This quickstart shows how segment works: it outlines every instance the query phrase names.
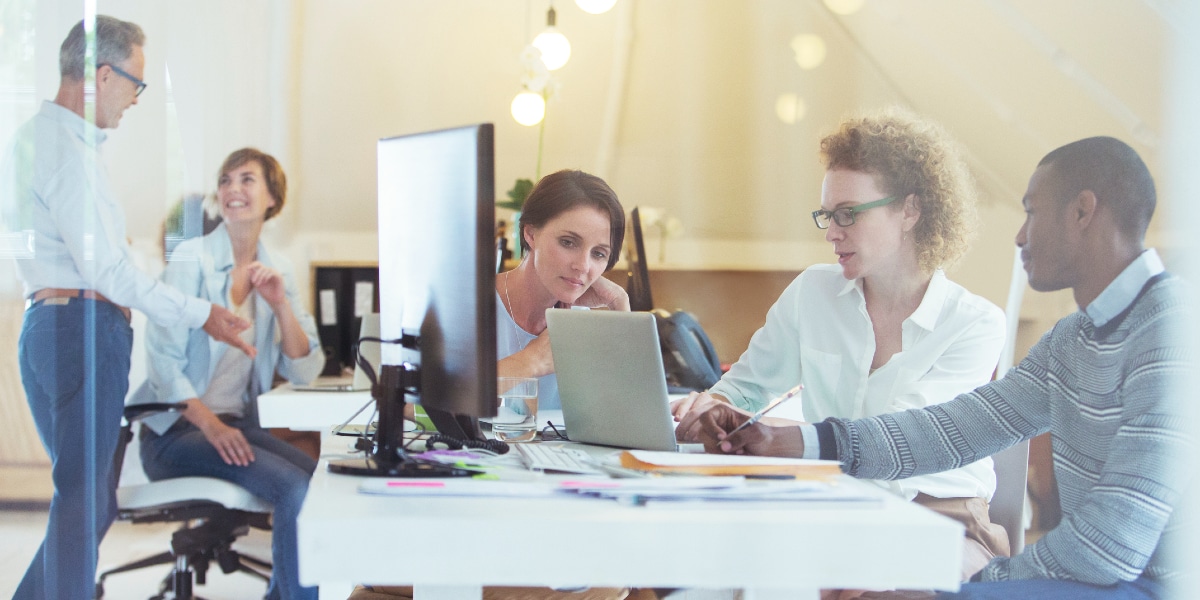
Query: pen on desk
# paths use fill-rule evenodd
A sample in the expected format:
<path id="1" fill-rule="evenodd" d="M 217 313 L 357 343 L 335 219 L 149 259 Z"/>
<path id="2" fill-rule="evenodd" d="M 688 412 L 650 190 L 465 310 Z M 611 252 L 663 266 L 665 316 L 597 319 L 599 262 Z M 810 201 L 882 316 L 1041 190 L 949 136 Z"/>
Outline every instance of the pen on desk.
<path id="1" fill-rule="evenodd" d="M 755 413 L 747 420 L 726 434 L 726 440 L 735 433 L 758 422 L 761 418 L 776 407 L 793 397 L 798 396 L 803 388 L 803 384 L 798 384 L 786 393 L 774 399 L 761 409 Z"/>

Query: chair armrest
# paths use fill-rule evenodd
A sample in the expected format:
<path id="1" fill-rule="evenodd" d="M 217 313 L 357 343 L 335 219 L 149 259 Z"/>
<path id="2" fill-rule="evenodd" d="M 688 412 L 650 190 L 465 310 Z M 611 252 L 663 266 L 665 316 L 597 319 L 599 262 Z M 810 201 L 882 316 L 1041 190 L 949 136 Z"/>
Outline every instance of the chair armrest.
<path id="1" fill-rule="evenodd" d="M 176 403 L 148 403 L 129 405 L 125 406 L 123 415 L 126 421 L 131 424 L 150 416 L 165 412 L 181 412 L 186 409 L 187 405 L 184 401 Z"/>

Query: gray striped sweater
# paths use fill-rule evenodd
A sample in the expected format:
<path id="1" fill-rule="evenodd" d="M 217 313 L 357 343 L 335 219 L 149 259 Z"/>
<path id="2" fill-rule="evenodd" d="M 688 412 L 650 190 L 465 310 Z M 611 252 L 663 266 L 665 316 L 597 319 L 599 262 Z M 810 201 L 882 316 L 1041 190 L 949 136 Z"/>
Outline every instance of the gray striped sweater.
<path id="1" fill-rule="evenodd" d="M 1063 517 L 1062 523 L 1016 557 L 993 559 L 978 577 L 984 581 L 1050 578 L 1105 585 L 1144 576 L 1160 580 L 1180 573 L 1161 553 L 1173 531 L 1180 530 L 1180 513 L 1175 511 L 1191 473 L 1183 458 L 1192 443 L 1186 417 L 1191 399 L 1176 388 L 1196 365 L 1195 358 L 1179 334 L 1192 331 L 1187 313 L 1192 292 L 1180 279 L 1168 276 L 1152 280 L 1126 311 L 1099 329 L 1080 311 L 1060 320 L 1031 350 L 1027 358 L 1003 378 L 941 405 L 855 421 L 833 418 L 817 425 L 823 449 L 834 444 L 846 472 L 859 478 L 894 479 L 957 468 L 1049 430 L 1052 436 L 1054 469 L 1061 498 Z"/>

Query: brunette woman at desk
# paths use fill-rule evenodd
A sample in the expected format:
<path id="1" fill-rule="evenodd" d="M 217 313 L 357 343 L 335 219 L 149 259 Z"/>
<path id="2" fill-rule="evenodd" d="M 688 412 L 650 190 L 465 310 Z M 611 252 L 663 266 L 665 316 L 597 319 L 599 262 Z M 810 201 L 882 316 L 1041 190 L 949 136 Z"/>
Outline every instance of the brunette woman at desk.
<path id="1" fill-rule="evenodd" d="M 805 421 L 814 422 L 830 417 L 859 418 L 945 402 L 990 380 L 1006 337 L 1004 316 L 999 308 L 946 278 L 942 270 L 965 253 L 976 194 L 962 158 L 939 127 L 897 110 L 847 120 L 820 142 L 820 154 L 826 169 L 819 210 L 813 212 L 814 225 L 824 231 L 839 264 L 811 266 L 795 279 L 768 312 L 764 326 L 755 333 L 746 352 L 711 390 L 677 401 L 673 406 L 682 441 L 697 441 L 696 416 L 715 403 L 724 402 L 754 412 L 774 396 L 803 382 L 801 402 Z M 951 471 L 879 484 L 895 493 L 964 522 L 967 530 L 964 551 L 963 579 L 970 577 L 996 555 L 1009 555 L 1006 532 L 988 520 L 987 504 L 997 486 L 990 458 Z"/>
<path id="2" fill-rule="evenodd" d="M 629 299 L 624 289 L 601 276 L 615 265 L 620 254 L 625 231 L 624 211 L 614 191 L 600 178 L 577 170 L 563 170 L 544 177 L 533 189 L 524 204 L 518 225 L 523 259 L 516 268 L 496 276 L 497 314 L 498 376 L 537 377 L 539 409 L 559 409 L 560 405 L 545 315 L 548 308 L 582 307 L 629 311 Z M 506 587 L 486 586 L 483 591 L 484 600 L 617 600 L 654 597 L 637 595 L 648 592 L 616 588 L 593 588 L 577 591 L 562 591 L 539 587 Z M 349 600 L 383 600 L 413 597 L 413 588 L 405 586 L 357 586 Z"/>
<path id="3" fill-rule="evenodd" d="M 279 213 L 286 199 L 286 176 L 274 157 L 249 147 L 231 153 L 220 169 L 217 200 L 223 222 L 211 234 L 180 243 L 173 255 L 191 259 L 169 261 L 162 278 L 168 284 L 224 307 L 255 324 L 242 335 L 258 351 L 254 359 L 210 340 L 201 330 L 153 326 L 147 332 L 150 379 L 140 391 L 138 401 L 186 402 L 188 408 L 180 414 L 155 415 L 142 427 L 141 457 L 147 476 L 153 480 L 189 476 L 207 476 L 231 481 L 273 505 L 272 575 L 266 599 L 317 599 L 316 587 L 301 588 L 298 578 L 296 519 L 316 463 L 311 457 L 259 427 L 253 399 L 270 388 L 276 371 L 293 383 L 310 383 L 325 366 L 313 318 L 301 306 L 290 267 L 259 239 L 265 222 Z"/>
<path id="4" fill-rule="evenodd" d="M 523 260 L 515 269 L 499 274 L 495 283 L 498 305 L 497 316 L 498 376 L 538 377 L 538 403 L 540 409 L 559 409 L 560 404 L 545 315 L 546 309 L 578 306 L 628 311 L 631 307 L 625 289 L 601 276 L 615 265 L 620 255 L 625 231 L 625 213 L 614 191 L 600 178 L 577 170 L 563 170 L 544 177 L 531 192 L 523 206 L 518 227 Z"/>

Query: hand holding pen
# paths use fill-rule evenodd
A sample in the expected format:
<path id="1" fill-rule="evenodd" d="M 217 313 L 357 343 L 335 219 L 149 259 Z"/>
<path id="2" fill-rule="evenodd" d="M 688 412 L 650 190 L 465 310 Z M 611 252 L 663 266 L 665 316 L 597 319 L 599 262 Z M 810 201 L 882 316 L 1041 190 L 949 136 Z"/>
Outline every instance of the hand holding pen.
<path id="1" fill-rule="evenodd" d="M 726 439 L 735 433 L 758 422 L 762 417 L 775 408 L 793 397 L 798 396 L 803 388 L 803 384 L 798 384 L 787 392 L 771 401 L 761 409 L 753 414 L 750 418 L 733 429 L 726 434 Z"/>
<path id="2" fill-rule="evenodd" d="M 758 429 L 741 436 L 736 440 L 731 439 L 733 435 L 760 421 L 763 416 L 784 402 L 799 395 L 803 387 L 799 385 L 771 402 L 745 420 L 738 418 L 746 414 L 730 406 L 719 407 L 710 413 L 705 429 L 710 428 L 706 436 L 716 443 L 711 448 L 706 441 L 706 451 L 710 452 L 789 457 L 799 457 L 803 455 L 803 443 L 799 428 L 795 427 L 770 427 Z M 734 426 L 726 432 L 722 430 L 732 425 Z"/>

